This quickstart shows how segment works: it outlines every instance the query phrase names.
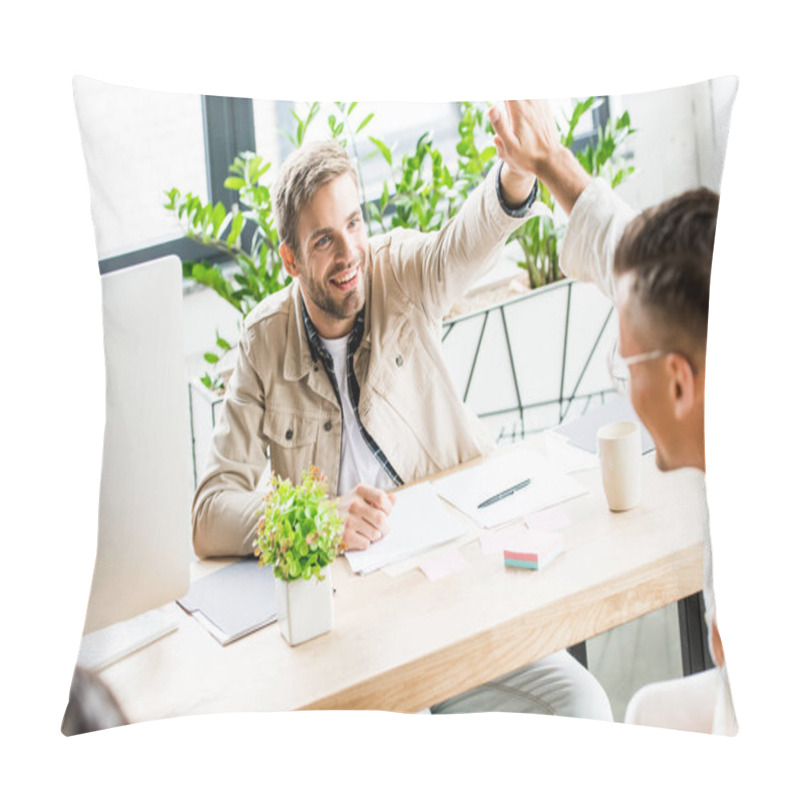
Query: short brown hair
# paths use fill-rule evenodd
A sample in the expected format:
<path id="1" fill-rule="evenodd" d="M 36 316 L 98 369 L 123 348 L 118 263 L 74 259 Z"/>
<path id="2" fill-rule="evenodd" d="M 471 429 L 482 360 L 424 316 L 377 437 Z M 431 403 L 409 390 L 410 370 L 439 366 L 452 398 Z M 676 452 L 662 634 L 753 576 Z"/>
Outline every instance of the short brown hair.
<path id="1" fill-rule="evenodd" d="M 295 254 L 299 254 L 299 243 L 297 233 L 300 210 L 312 201 L 319 188 L 343 174 L 349 174 L 357 182 L 356 172 L 345 150 L 334 139 L 304 144 L 290 155 L 282 165 L 273 188 L 273 197 L 278 233 L 281 241 L 286 242 Z"/>
<path id="2" fill-rule="evenodd" d="M 719 196 L 707 188 L 688 191 L 672 199 L 646 210 L 628 224 L 616 248 L 614 270 L 617 276 L 633 272 L 632 294 L 658 329 L 688 340 L 696 348 L 705 351 L 707 332 L 711 267 L 719 200 Z"/>

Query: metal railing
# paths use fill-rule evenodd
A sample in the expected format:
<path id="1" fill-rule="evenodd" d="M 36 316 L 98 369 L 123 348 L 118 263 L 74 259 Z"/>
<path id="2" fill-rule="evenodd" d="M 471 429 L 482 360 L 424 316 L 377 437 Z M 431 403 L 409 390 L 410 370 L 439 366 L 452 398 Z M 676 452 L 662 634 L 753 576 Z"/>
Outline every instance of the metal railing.
<path id="1" fill-rule="evenodd" d="M 606 386 L 581 390 L 587 372 L 596 359 L 605 359 L 605 353 L 599 349 L 604 335 L 612 333 L 609 327 L 614 311 L 612 304 L 597 295 L 592 302 L 607 304 L 607 309 L 591 331 L 587 331 L 586 322 L 575 319 L 581 312 L 574 304 L 575 281 L 564 280 L 542 288 L 448 320 L 443 323 L 442 343 L 445 348 L 449 337 L 458 326 L 468 324 L 475 325 L 480 318 L 480 330 L 470 358 L 470 366 L 466 381 L 461 388 L 463 401 L 469 405 L 479 361 L 506 359 L 512 379 L 515 402 L 511 404 L 500 404 L 496 407 L 474 409 L 479 418 L 484 419 L 515 414 L 516 420 L 503 426 L 497 436 L 498 441 L 515 439 L 565 421 L 568 417 L 582 415 L 594 402 L 601 402 L 614 393 L 610 378 Z M 536 313 L 535 307 L 542 296 L 551 293 L 563 294 L 565 320 L 561 348 L 560 372 L 557 383 L 558 391 L 551 397 L 534 399 L 526 398 L 521 388 L 520 371 L 525 369 L 524 353 L 516 352 L 509 331 L 509 309 L 518 304 L 531 305 L 531 315 Z M 554 423 L 532 426 L 526 422 L 526 410 L 556 408 Z M 488 324 L 493 315 L 499 316 L 503 334 L 500 349 L 496 340 L 487 347 L 485 336 Z M 582 328 L 580 348 L 573 342 L 575 329 L 580 322 Z M 568 384 L 568 365 L 577 371 L 577 377 Z M 498 396 L 504 393 L 496 390 Z"/>

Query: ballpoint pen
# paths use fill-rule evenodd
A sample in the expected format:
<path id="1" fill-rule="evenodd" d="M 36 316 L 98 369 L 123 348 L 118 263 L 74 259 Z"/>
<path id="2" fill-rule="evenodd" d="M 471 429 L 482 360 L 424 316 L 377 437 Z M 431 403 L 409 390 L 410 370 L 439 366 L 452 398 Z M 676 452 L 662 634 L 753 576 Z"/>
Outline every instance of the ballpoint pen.
<path id="1" fill-rule="evenodd" d="M 531 479 L 529 478 L 488 498 L 480 503 L 476 508 L 481 509 L 501 500 L 526 487 L 531 484 Z"/>

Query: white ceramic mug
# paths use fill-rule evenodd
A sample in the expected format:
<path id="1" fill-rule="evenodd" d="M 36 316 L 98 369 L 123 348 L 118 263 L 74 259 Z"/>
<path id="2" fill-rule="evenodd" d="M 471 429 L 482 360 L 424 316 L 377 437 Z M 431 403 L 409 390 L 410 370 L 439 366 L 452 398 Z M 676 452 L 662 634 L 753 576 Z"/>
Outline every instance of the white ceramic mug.
<path id="1" fill-rule="evenodd" d="M 609 508 L 613 511 L 623 511 L 633 508 L 640 502 L 642 487 L 642 448 L 641 429 L 637 422 L 625 421 L 607 424 L 599 429 L 597 435 L 598 453 L 601 464 L 603 484 Z"/>

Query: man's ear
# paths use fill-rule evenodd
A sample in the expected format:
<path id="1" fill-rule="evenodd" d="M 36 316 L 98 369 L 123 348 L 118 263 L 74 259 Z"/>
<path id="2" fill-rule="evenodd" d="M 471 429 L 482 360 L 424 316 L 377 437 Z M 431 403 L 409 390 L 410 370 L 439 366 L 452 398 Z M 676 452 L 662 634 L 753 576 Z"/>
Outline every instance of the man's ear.
<path id="1" fill-rule="evenodd" d="M 668 373 L 670 397 L 672 402 L 675 419 L 682 421 L 689 417 L 694 408 L 696 403 L 702 401 L 702 393 L 697 383 L 697 379 L 688 360 L 679 354 L 671 353 L 666 356 L 666 368 Z"/>
<path id="2" fill-rule="evenodd" d="M 293 251 L 286 242 L 281 242 L 279 246 L 279 252 L 286 270 L 289 275 L 293 277 L 298 277 L 300 273 Z"/>

